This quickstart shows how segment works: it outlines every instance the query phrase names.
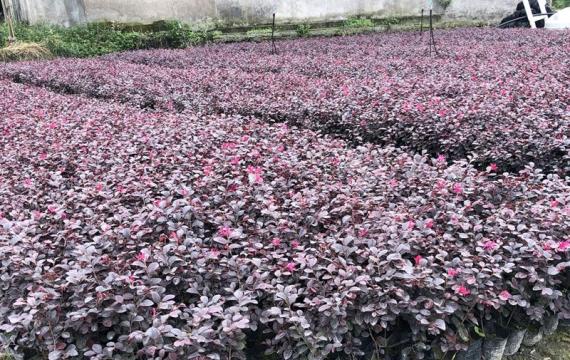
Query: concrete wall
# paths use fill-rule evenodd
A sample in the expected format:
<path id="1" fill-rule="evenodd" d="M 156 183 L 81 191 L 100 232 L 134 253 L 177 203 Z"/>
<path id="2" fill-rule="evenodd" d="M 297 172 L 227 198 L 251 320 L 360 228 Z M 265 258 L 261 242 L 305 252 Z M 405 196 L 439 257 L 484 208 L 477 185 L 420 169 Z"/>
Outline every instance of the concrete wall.
<path id="1" fill-rule="evenodd" d="M 493 0 L 453 0 L 450 5 L 446 10 L 445 15 L 449 18 L 457 18 L 480 19 L 488 20 L 489 19 L 501 18 L 514 12 L 517 4 L 522 0 L 499 0 L 501 1 Z M 482 11 L 482 9 L 493 9 L 490 11 Z"/>
<path id="2" fill-rule="evenodd" d="M 1 0 L 4 1 L 11 1 L 15 12 L 15 17 L 19 20 L 27 21 L 31 23 L 45 22 L 58 24 L 68 26 L 86 22 L 86 13 L 83 0 Z"/>
<path id="3" fill-rule="evenodd" d="M 174 19 L 192 23 L 217 21 L 226 24 L 252 25 L 269 22 L 273 12 L 277 14 L 278 21 L 284 23 L 295 23 L 337 20 L 358 15 L 377 17 L 394 17 L 417 16 L 422 8 L 428 8 L 430 0 L 1 0 L 12 1 L 21 19 L 34 23 L 43 22 L 58 23 L 66 26 L 79 23 L 100 21 L 137 22 L 149 23 L 159 20 Z M 513 11 L 517 0 L 452 0 L 451 4 L 445 12 L 445 16 L 452 18 L 485 19 L 495 19 Z M 443 14 L 443 10 L 435 0 L 434 9 L 436 14 Z"/>
<path id="4" fill-rule="evenodd" d="M 84 0 L 87 21 L 101 21 L 108 20 L 124 22 L 150 22 L 167 19 L 175 19 L 188 22 L 211 21 L 220 21 L 226 24 L 256 24 L 269 23 L 274 12 L 280 22 L 295 22 L 336 20 L 358 15 L 363 15 L 384 17 L 417 15 L 424 4 L 425 0 L 119 0 Z"/>

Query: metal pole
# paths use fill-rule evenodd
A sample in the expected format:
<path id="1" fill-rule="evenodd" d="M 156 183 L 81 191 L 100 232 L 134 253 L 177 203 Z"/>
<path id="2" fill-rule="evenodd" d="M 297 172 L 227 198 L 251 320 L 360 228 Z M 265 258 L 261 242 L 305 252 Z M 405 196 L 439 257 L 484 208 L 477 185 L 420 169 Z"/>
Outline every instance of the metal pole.
<path id="1" fill-rule="evenodd" d="M 12 8 L 10 3 L 8 2 L 12 0 L 1 0 L 6 23 L 7 23 L 8 29 L 8 45 L 14 44 L 13 43 L 17 40 L 16 39 L 12 18 Z"/>
<path id="2" fill-rule="evenodd" d="M 432 15 L 433 11 L 434 10 L 430 9 L 429 18 L 430 36 L 429 44 L 430 48 L 429 50 L 430 52 L 430 57 L 432 53 L 432 46 L 433 32 L 433 28 Z"/>
<path id="3" fill-rule="evenodd" d="M 422 37 L 423 33 L 423 23 L 424 13 L 424 9 L 421 9 L 421 13 L 420 26 L 420 34 Z"/>
<path id="4" fill-rule="evenodd" d="M 277 52 L 276 46 L 275 43 L 275 32 L 276 14 L 274 13 L 273 12 L 272 30 L 271 36 L 272 50 L 272 54 L 276 54 Z"/>
<path id="5" fill-rule="evenodd" d="M 434 35 L 433 28 L 433 11 L 434 10 L 430 9 L 430 18 L 429 22 L 430 30 L 430 39 L 429 43 L 430 47 L 430 57 L 432 53 L 432 47 L 433 45 L 433 49 L 436 55 L 439 55 L 437 49 Z"/>

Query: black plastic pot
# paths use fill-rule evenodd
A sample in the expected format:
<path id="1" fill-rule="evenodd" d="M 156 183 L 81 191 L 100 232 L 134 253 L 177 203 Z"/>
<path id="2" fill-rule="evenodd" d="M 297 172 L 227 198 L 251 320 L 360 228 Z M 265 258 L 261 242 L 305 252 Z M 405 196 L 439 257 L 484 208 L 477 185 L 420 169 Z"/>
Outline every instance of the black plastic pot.
<path id="1" fill-rule="evenodd" d="M 482 356 L 482 349 L 483 341 L 480 339 L 477 340 L 472 342 L 467 350 L 465 351 L 460 352 L 455 356 L 455 360 L 481 360 Z"/>
<path id="2" fill-rule="evenodd" d="M 532 347 L 539 343 L 543 338 L 543 335 L 542 328 L 541 328 L 537 330 L 535 329 L 528 329 L 523 339 L 523 345 L 527 346 L 528 347 Z"/>
<path id="3" fill-rule="evenodd" d="M 523 340 L 526 334 L 527 330 L 525 329 L 523 330 L 514 330 L 509 336 L 507 340 L 507 343 L 504 351 L 504 355 L 509 356 L 516 354 L 520 349 Z"/>
<path id="4" fill-rule="evenodd" d="M 501 360 L 504 354 L 505 349 L 507 342 L 507 338 L 496 337 L 496 338 L 485 339 L 482 349 L 482 355 L 485 360 Z"/>
<path id="5" fill-rule="evenodd" d="M 570 328 L 570 319 L 563 319 L 559 320 L 559 327 L 568 328 Z"/>
<path id="6" fill-rule="evenodd" d="M 556 331 L 558 327 L 559 321 L 558 315 L 554 315 L 546 318 L 542 328 L 544 335 L 548 336 L 553 335 Z"/>

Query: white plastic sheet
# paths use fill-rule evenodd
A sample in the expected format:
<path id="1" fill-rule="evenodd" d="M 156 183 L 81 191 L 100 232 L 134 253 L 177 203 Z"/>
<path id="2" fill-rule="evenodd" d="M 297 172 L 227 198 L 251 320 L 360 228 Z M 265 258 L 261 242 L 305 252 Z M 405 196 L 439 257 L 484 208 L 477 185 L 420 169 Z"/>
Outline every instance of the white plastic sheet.
<path id="1" fill-rule="evenodd" d="M 546 20 L 545 25 L 545 29 L 570 29 L 570 7 L 557 12 L 556 14 Z"/>

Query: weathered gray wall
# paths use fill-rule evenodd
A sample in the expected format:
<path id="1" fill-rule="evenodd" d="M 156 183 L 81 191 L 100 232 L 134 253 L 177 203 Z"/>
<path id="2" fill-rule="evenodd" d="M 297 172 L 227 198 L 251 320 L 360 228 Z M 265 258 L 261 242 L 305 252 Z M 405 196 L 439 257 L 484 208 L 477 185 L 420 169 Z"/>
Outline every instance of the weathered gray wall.
<path id="1" fill-rule="evenodd" d="M 176 19 L 185 21 L 214 20 L 220 20 L 226 23 L 265 23 L 269 21 L 273 13 L 277 13 L 280 21 L 285 22 L 331 20 L 345 18 L 349 16 L 363 15 L 404 16 L 419 14 L 423 1 L 419 0 L 273 0 L 123 0 L 84 0 L 87 18 L 91 21 L 109 20 L 150 22 L 163 19 Z"/>
<path id="2" fill-rule="evenodd" d="M 13 5 L 16 12 L 16 18 L 33 23 L 43 22 L 54 23 L 67 26 L 86 22 L 86 13 L 83 0 L 10 0 Z"/>
<path id="3" fill-rule="evenodd" d="M 494 19 L 514 12 L 516 5 L 521 0 L 499 0 L 501 1 L 493 0 L 453 0 L 445 13 L 447 17 L 454 18 L 485 19 Z M 493 9 L 490 11 L 483 11 L 483 9 Z"/>
<path id="4" fill-rule="evenodd" d="M 428 1 L 424 0 L 12 0 L 15 8 L 19 8 L 20 18 L 33 23 L 46 22 L 68 25 L 79 23 L 101 21 L 134 22 L 148 23 L 159 20 L 175 19 L 187 22 L 220 21 L 226 24 L 256 24 L 269 22 L 273 12 L 277 13 L 279 21 L 291 23 L 299 22 L 337 20 L 358 15 L 381 17 L 418 16 L 421 8 L 427 8 Z M 453 0 L 445 15 L 451 18 L 487 19 L 497 18 L 512 11 L 517 0 Z M 435 0 L 435 14 L 442 14 L 443 10 Z"/>

